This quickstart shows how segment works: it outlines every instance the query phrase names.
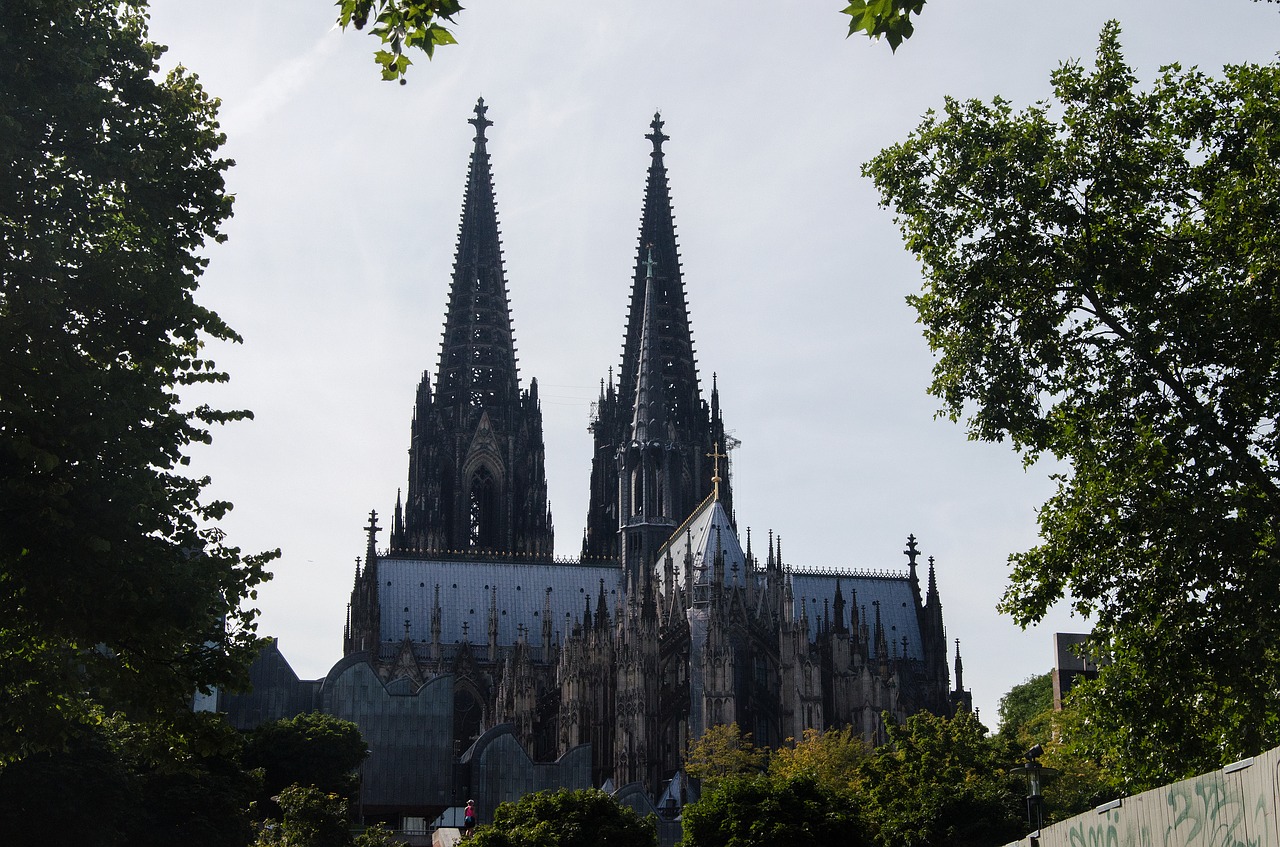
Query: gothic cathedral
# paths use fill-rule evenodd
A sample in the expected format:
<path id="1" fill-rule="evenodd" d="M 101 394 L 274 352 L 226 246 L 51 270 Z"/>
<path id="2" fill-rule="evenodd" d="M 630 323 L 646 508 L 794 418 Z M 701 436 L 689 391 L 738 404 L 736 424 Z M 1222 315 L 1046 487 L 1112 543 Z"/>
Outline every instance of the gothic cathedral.
<path id="1" fill-rule="evenodd" d="M 942 715 L 968 705 L 956 644 L 954 689 L 932 557 L 922 591 L 916 540 L 907 539 L 905 570 L 815 569 L 791 565 L 771 532 L 759 554 L 737 528 L 718 387 L 706 399 L 697 372 L 664 156 L 663 122 L 655 115 L 648 136 L 651 152 L 619 370 L 603 380 L 590 429 L 593 445 L 589 506 L 580 559 L 554 559 L 537 380 L 520 387 L 487 140 L 490 124 L 482 99 L 470 121 L 475 132 L 438 366 L 419 384 L 411 426 L 407 494 L 397 498 L 386 547 L 379 548 L 377 513 L 370 514 L 365 560 L 357 565 L 341 660 L 324 680 L 277 685 L 288 664 L 276 655 L 273 682 L 241 701 L 239 723 L 249 723 L 309 705 L 359 722 L 372 751 L 364 776 L 365 808 L 415 809 L 428 818 L 467 792 L 495 799 L 535 788 L 580 783 L 633 791 L 670 808 L 687 746 L 711 725 L 735 723 L 759 745 L 779 746 L 811 729 L 851 726 L 871 745 L 883 740 L 882 712 L 902 719 L 922 709 Z M 500 750 L 503 767 L 481 769 L 482 752 Z"/>

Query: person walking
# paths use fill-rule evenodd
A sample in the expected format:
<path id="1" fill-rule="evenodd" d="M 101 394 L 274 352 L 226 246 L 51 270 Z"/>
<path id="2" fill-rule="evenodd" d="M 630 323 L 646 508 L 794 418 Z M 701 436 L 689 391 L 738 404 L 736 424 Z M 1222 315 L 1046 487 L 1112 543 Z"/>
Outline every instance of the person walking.
<path id="1" fill-rule="evenodd" d="M 476 810 L 475 801 L 473 799 L 468 800 L 464 812 L 464 824 L 463 837 L 468 838 L 473 834 L 476 824 Z"/>

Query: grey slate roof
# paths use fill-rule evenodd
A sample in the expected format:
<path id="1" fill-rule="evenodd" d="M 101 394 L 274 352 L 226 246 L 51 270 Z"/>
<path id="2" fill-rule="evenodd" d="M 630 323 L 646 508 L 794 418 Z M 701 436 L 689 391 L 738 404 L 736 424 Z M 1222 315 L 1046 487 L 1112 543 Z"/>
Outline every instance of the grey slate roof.
<path id="1" fill-rule="evenodd" d="M 446 561 L 385 557 L 378 561 L 381 640 L 399 642 L 405 637 L 405 620 L 409 621 L 409 637 L 415 641 L 431 641 L 431 616 L 437 584 L 440 590 L 441 622 L 441 642 L 447 645 L 463 641 L 463 623 L 467 623 L 467 639 L 474 644 L 487 643 L 490 612 L 495 586 L 498 615 L 498 645 L 512 645 L 518 641 L 517 626 L 528 627 L 527 641 L 539 644 L 547 589 L 550 589 L 553 632 L 565 637 L 566 620 L 580 621 L 589 598 L 594 616 L 602 579 L 612 617 L 620 588 L 621 569 L 611 564 L 530 563 L 515 561 Z"/>
<path id="2" fill-rule="evenodd" d="M 871 575 L 856 571 L 841 575 L 833 571 L 808 571 L 797 569 L 792 571 L 792 589 L 798 615 L 801 602 L 806 605 L 809 618 L 809 636 L 815 638 L 824 610 L 824 600 L 830 608 L 838 580 L 846 605 L 846 625 L 854 607 L 855 598 L 860 611 L 864 606 L 868 625 L 874 637 L 875 609 L 872 601 L 879 601 L 882 622 L 891 657 L 896 643 L 898 655 L 902 654 L 902 637 L 907 636 L 907 657 L 913 659 L 923 659 L 922 642 L 911 587 L 906 575 Z"/>

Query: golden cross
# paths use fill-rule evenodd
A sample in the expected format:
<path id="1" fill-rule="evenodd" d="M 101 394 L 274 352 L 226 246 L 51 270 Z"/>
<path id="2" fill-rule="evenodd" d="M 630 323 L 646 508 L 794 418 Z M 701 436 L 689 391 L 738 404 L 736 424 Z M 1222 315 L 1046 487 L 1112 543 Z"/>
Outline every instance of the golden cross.
<path id="1" fill-rule="evenodd" d="M 704 455 L 713 459 L 714 463 L 713 478 L 712 476 L 714 498 L 717 502 L 720 498 L 719 487 L 721 480 L 719 469 L 719 460 L 722 458 L 728 458 L 727 454 L 723 454 L 719 453 L 719 445 L 717 441 L 713 446 L 713 452 Z"/>

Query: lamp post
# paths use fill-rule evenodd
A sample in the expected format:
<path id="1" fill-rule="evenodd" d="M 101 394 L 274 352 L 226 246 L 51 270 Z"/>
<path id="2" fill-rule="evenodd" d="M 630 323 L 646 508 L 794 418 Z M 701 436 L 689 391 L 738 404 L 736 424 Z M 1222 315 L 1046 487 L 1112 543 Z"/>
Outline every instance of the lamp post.
<path id="1" fill-rule="evenodd" d="M 1021 775 L 1027 782 L 1027 794 L 1026 798 L 1028 826 L 1031 832 L 1036 833 L 1044 826 L 1044 808 L 1042 790 L 1044 780 L 1059 773 L 1056 769 L 1044 767 L 1037 761 L 1044 752 L 1042 745 L 1037 744 L 1024 754 L 1025 764 L 1010 771 Z"/>

